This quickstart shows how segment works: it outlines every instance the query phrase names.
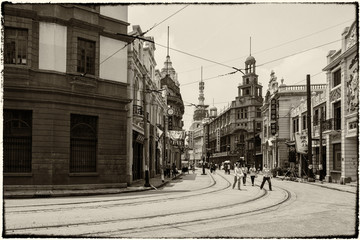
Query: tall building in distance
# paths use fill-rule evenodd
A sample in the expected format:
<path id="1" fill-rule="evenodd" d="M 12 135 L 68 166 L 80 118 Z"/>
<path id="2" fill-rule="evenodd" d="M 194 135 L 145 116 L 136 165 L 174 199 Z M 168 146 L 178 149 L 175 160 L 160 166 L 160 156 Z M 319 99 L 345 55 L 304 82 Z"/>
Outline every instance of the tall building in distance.
<path id="1" fill-rule="evenodd" d="M 208 117 L 208 111 L 207 109 L 209 105 L 205 105 L 204 102 L 205 99 L 204 94 L 205 85 L 203 81 L 203 70 L 201 67 L 201 80 L 199 83 L 199 94 L 198 101 L 199 99 L 198 105 L 195 106 L 195 112 L 194 110 L 193 120 L 196 121 L 202 121 L 203 119 Z"/>
<path id="2" fill-rule="evenodd" d="M 160 76 L 161 80 L 160 81 L 162 89 L 165 89 L 166 94 L 167 114 L 167 126 L 169 133 L 169 139 L 168 146 L 167 150 L 165 154 L 165 161 L 169 164 L 175 163 L 179 170 L 181 166 L 181 154 L 184 149 L 184 143 L 185 133 L 182 128 L 183 128 L 183 123 L 182 119 L 184 114 L 184 105 L 180 91 L 180 85 L 177 78 L 177 74 L 174 68 L 173 68 L 169 53 L 169 47 L 164 65 L 165 66 L 161 69 Z"/>
<path id="3" fill-rule="evenodd" d="M 206 134 L 208 137 L 208 141 L 205 141 L 207 146 L 206 148 L 209 161 L 219 164 L 225 161 L 230 160 L 232 164 L 239 161 L 243 164 L 256 164 L 256 167 L 261 167 L 262 163 L 261 150 L 261 142 L 259 134 L 261 130 L 262 121 L 260 108 L 263 102 L 262 93 L 262 86 L 259 82 L 255 67 L 256 59 L 250 55 L 245 62 L 245 71 L 241 81 L 238 86 L 238 95 L 234 101 L 225 109 L 217 115 L 216 108 L 210 108 L 210 120 L 206 125 Z"/>
<path id="4" fill-rule="evenodd" d="M 193 122 L 189 129 L 189 143 L 190 153 L 190 159 L 193 164 L 198 164 L 205 155 L 203 145 L 204 147 L 204 128 L 203 124 L 209 116 L 208 109 L 207 111 L 208 105 L 203 104 L 205 100 L 204 93 L 205 85 L 203 81 L 203 70 L 201 67 L 201 79 L 199 83 L 199 94 L 198 101 L 199 99 L 198 106 L 194 104 L 195 110 L 194 109 Z"/>

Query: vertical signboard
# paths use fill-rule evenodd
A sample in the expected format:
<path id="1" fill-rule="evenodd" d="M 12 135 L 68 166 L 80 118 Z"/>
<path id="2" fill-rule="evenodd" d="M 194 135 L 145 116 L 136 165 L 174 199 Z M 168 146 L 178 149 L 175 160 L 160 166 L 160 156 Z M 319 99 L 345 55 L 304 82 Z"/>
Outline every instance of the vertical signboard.
<path id="1" fill-rule="evenodd" d="M 271 133 L 272 135 L 276 135 L 277 129 L 277 103 L 276 99 L 272 99 L 271 102 L 271 107 L 270 105 L 271 111 L 271 125 L 270 123 L 271 129 Z"/>
<path id="2" fill-rule="evenodd" d="M 216 151 L 219 152 L 220 152 L 220 130 L 218 127 L 216 130 Z"/>
<path id="3" fill-rule="evenodd" d="M 192 149 L 194 148 L 194 132 L 192 131 L 190 131 L 188 132 L 189 136 L 189 148 Z"/>

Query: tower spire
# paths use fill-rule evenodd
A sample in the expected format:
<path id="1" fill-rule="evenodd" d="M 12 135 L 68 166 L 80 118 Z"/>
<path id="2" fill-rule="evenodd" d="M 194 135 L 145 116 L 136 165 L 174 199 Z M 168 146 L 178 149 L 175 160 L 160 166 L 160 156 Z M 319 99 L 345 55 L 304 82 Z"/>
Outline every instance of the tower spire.
<path id="1" fill-rule="evenodd" d="M 167 65 L 166 63 L 167 70 L 166 68 L 167 72 L 167 75 L 169 75 L 168 67 L 169 63 L 168 64 L 169 52 L 169 26 L 168 26 L 167 41 Z"/>
<path id="2" fill-rule="evenodd" d="M 167 56 L 169 56 L 169 27 L 168 25 L 167 39 Z"/>
<path id="3" fill-rule="evenodd" d="M 203 74 L 203 68 L 201 65 L 201 80 L 199 84 L 199 96 L 198 101 L 199 99 L 199 105 L 202 106 L 204 105 L 204 89 Z"/>
<path id="4" fill-rule="evenodd" d="M 251 55 L 251 35 L 250 37 L 250 57 Z"/>

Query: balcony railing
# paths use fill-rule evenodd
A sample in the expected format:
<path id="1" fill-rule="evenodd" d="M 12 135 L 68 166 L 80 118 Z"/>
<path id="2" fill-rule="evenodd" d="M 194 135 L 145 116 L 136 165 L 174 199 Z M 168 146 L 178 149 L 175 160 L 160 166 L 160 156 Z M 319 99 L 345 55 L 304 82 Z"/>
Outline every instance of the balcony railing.
<path id="1" fill-rule="evenodd" d="M 139 105 L 133 105 L 133 113 L 134 115 L 143 116 L 144 114 L 143 107 Z"/>
<path id="2" fill-rule="evenodd" d="M 323 131 L 340 130 L 341 128 L 341 118 L 330 118 L 332 119 L 328 119 L 323 122 L 323 126 L 322 127 Z"/>

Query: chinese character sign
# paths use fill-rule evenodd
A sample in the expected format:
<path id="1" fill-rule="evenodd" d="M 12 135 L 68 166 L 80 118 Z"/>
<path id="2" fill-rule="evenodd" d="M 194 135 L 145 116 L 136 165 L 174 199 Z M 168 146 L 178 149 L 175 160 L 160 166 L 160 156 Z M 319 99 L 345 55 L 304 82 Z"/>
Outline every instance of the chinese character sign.
<path id="1" fill-rule="evenodd" d="M 219 152 L 220 152 L 220 130 L 218 127 L 216 130 L 216 151 Z"/>
<path id="2" fill-rule="evenodd" d="M 188 133 L 189 135 L 189 139 L 188 137 L 189 143 L 189 148 L 192 148 L 190 149 L 194 148 L 194 136 L 193 131 L 189 131 Z"/>
<path id="3" fill-rule="evenodd" d="M 308 140 L 307 135 L 298 133 L 295 133 L 295 137 L 296 149 L 297 152 L 303 154 L 307 154 L 308 148 Z"/>

